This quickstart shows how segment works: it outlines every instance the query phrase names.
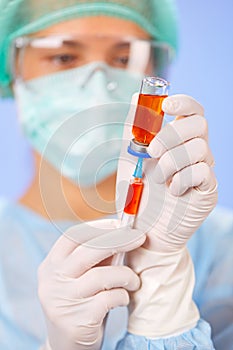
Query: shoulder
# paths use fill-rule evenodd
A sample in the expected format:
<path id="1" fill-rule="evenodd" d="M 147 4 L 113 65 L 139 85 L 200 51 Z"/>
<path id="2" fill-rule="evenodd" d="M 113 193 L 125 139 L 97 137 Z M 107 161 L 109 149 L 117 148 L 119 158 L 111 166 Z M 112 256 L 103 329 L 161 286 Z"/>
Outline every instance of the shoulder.
<path id="1" fill-rule="evenodd" d="M 222 240 L 233 240 L 233 209 L 227 208 L 221 206 L 217 206 L 210 214 L 195 233 L 191 239 L 190 246 L 203 246 L 204 243 L 206 246 L 211 247 L 217 246 Z"/>
<path id="2" fill-rule="evenodd" d="M 9 234 L 12 238 L 15 234 L 17 231 L 17 235 L 18 235 L 25 231 L 26 227 L 30 221 L 31 215 L 26 215 L 26 212 L 24 207 L 15 201 L 9 198 L 1 197 L 0 195 L 0 227 L 1 235 L 0 239 L 3 240 L 8 240 L 8 238 Z M 28 226 L 27 229 L 29 228 Z"/>
<path id="3" fill-rule="evenodd" d="M 212 234 L 216 236 L 231 235 L 233 236 L 233 210 L 229 208 L 226 208 L 221 206 L 217 206 L 210 214 L 202 225 L 201 228 L 202 231 L 211 231 Z"/>
<path id="4" fill-rule="evenodd" d="M 10 220 L 11 222 L 18 221 L 21 216 L 26 212 L 25 208 L 19 203 L 16 201 L 12 199 L 0 196 L 0 223 L 5 222 Z"/>
<path id="5" fill-rule="evenodd" d="M 206 264 L 210 264 L 217 257 L 215 256 L 224 255 L 226 250 L 229 251 L 229 249 L 233 244 L 233 210 L 219 206 L 217 206 L 206 219 L 195 233 L 188 243 L 189 250 L 196 265 L 200 264 L 200 260 L 202 265 L 204 260 Z M 203 268 L 203 265 L 200 267 Z"/>
<path id="6" fill-rule="evenodd" d="M 233 210 L 219 206 L 217 206 L 203 223 L 190 240 L 188 244 L 189 250 L 193 260 L 196 277 L 196 281 L 194 295 L 195 300 L 199 303 L 203 300 L 203 291 L 208 289 L 208 284 L 212 282 L 212 286 L 224 285 L 224 283 L 229 284 L 229 281 L 223 281 L 223 277 L 230 274 L 228 272 L 232 270 L 233 258 L 232 250 L 233 242 Z"/>
<path id="7" fill-rule="evenodd" d="M 29 258 L 32 253 L 41 261 L 51 248 L 52 246 L 64 231 L 64 230 L 72 224 L 65 222 L 53 222 L 48 219 L 42 217 L 28 208 L 13 200 L 0 197 L 0 248 L 0 256 L 4 256 L 5 252 L 4 247 L 8 247 L 13 252 L 14 250 L 14 255 L 18 254 L 20 260 L 20 256 L 30 260 Z M 20 255 L 18 249 L 20 247 Z"/>
<path id="8" fill-rule="evenodd" d="M 13 201 L 10 200 L 10 199 L 0 196 L 0 222 L 2 219 L 6 219 L 9 213 L 12 212 L 14 205 Z"/>

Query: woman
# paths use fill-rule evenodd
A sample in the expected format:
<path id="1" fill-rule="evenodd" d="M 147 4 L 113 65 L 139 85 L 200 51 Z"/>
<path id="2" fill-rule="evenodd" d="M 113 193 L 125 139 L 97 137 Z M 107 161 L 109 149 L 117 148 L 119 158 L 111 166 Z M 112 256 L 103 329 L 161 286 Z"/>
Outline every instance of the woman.
<path id="1" fill-rule="evenodd" d="M 166 68 L 177 47 L 176 14 L 173 2 L 169 1 L 66 1 L 60 2 L 50 1 L 36 2 L 22 0 L 0 4 L 1 37 L 0 42 L 1 74 L 0 81 L 2 96 L 14 95 L 19 110 L 19 121 L 34 151 L 35 161 L 35 178 L 18 204 L 2 203 L 2 276 L 1 314 L 2 326 L 1 346 L 5 349 L 35 349 L 42 345 L 44 349 L 95 349 L 188 348 L 213 349 L 209 325 L 200 318 L 198 307 L 212 326 L 215 345 L 227 349 L 229 338 L 226 325 L 231 323 L 231 316 L 225 315 L 219 324 L 213 316 L 215 310 L 210 304 L 219 297 L 209 294 L 207 275 L 215 262 L 214 255 L 204 259 L 195 256 L 218 219 L 210 218 L 202 225 L 203 235 L 193 235 L 190 248 L 197 272 L 196 301 L 192 299 L 194 280 L 192 262 L 185 244 L 215 206 L 217 197 L 215 176 L 212 171 L 213 159 L 207 143 L 207 128 L 203 116 L 203 108 L 192 98 L 184 95 L 170 96 L 163 103 L 164 112 L 180 118 L 165 127 L 151 143 L 148 151 L 153 159 L 145 163 L 145 188 L 135 229 L 117 228 L 119 224 L 115 217 L 115 196 L 116 164 L 115 160 L 119 155 L 122 131 L 131 97 L 139 88 L 141 80 L 145 75 L 157 74 L 166 77 Z M 131 159 L 123 142 L 118 170 L 117 188 L 127 181 L 131 173 Z M 126 334 L 119 308 L 105 323 L 109 309 L 129 304 L 129 291 L 130 295 L 128 330 Z M 115 253 L 128 251 L 128 266 L 111 266 L 111 258 Z M 220 218 L 227 216 L 226 237 L 232 228 L 232 217 L 220 212 Z M 45 314 L 42 314 L 37 296 L 37 269 L 39 265 L 39 297 Z M 116 205 L 121 208 L 125 197 L 123 187 Z M 213 253 L 218 245 L 218 231 L 212 238 Z M 131 136 L 126 124 L 123 138 L 127 144 Z M 134 99 L 127 119 L 131 125 L 135 103 Z M 211 303 L 205 300 L 211 295 Z M 144 194 L 148 193 L 147 201 Z"/>

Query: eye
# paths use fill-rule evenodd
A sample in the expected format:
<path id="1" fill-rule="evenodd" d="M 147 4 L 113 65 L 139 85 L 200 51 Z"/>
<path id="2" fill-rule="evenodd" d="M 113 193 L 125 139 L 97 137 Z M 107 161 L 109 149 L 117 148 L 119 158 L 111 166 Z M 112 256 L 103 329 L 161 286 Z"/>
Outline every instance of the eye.
<path id="1" fill-rule="evenodd" d="M 123 69 L 125 68 L 126 69 L 128 65 L 129 61 L 129 56 L 127 55 L 122 55 L 120 56 L 116 56 L 112 58 L 112 63 L 110 64 L 114 67 L 123 68 Z"/>
<path id="2" fill-rule="evenodd" d="M 71 54 L 59 54 L 52 56 L 49 58 L 50 60 L 51 61 L 57 65 L 62 66 L 70 66 L 76 64 L 78 61 L 78 56 Z"/>

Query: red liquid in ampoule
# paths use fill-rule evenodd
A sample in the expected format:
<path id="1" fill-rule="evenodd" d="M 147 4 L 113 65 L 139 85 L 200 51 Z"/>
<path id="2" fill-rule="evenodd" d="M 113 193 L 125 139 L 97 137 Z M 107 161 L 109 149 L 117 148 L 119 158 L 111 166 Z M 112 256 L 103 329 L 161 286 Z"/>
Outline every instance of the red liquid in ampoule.
<path id="1" fill-rule="evenodd" d="M 157 96 L 159 95 L 140 94 L 139 96 L 138 105 L 136 111 L 132 132 L 137 142 L 147 145 L 149 145 L 151 141 L 160 130 L 162 126 L 164 114 L 162 110 L 162 103 L 164 99 L 168 95 Z"/>
<path id="2" fill-rule="evenodd" d="M 124 209 L 124 212 L 128 214 L 135 215 L 137 214 L 138 209 L 140 201 L 143 188 L 143 183 L 141 180 L 141 179 L 136 178 L 135 177 L 134 182 L 130 183 L 128 190 L 126 201 L 126 205 Z"/>

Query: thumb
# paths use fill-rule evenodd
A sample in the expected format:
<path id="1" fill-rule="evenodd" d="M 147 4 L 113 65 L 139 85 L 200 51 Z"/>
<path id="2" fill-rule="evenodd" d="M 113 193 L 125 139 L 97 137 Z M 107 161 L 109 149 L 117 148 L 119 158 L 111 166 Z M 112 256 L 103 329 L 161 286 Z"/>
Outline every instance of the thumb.
<path id="1" fill-rule="evenodd" d="M 169 96 L 163 100 L 162 107 L 163 110 L 166 114 L 176 116 L 188 116 L 196 114 L 202 116 L 204 116 L 204 109 L 200 103 L 190 96 L 182 94 L 175 94 L 177 95 L 173 95 Z"/>

